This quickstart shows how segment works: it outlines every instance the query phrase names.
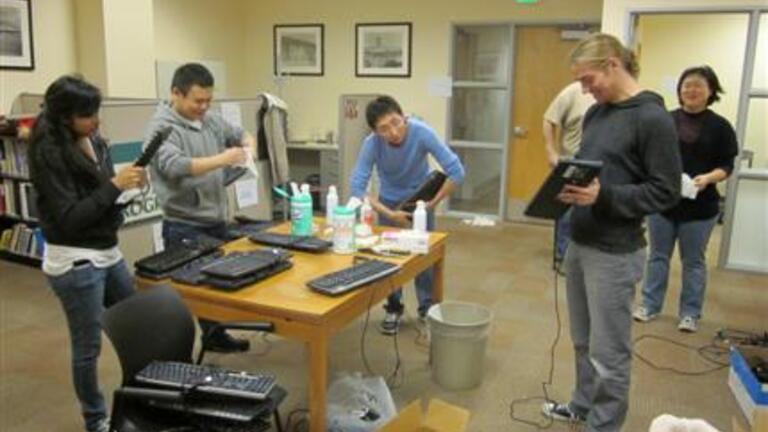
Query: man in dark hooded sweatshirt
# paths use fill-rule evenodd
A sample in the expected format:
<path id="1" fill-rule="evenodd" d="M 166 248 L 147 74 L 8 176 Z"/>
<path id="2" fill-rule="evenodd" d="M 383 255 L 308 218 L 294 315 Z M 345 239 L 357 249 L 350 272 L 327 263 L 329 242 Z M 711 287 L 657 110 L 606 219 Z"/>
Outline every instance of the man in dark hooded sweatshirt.
<path id="1" fill-rule="evenodd" d="M 641 89 L 636 80 L 638 68 L 634 55 L 611 35 L 597 34 L 582 41 L 571 54 L 571 70 L 585 92 L 591 93 L 598 102 L 585 114 L 581 147 L 577 158 L 603 161 L 600 177 L 587 187 L 566 186 L 559 196 L 562 201 L 574 206 L 572 214 L 572 241 L 566 253 L 565 264 L 571 335 L 575 350 L 576 384 L 569 403 L 546 402 L 543 407 L 544 414 L 556 420 L 586 422 L 586 431 L 617 432 L 622 428 L 628 409 L 632 351 L 631 334 L 631 309 L 636 285 L 641 279 L 645 260 L 644 217 L 673 207 L 680 198 L 681 164 L 675 127 L 659 95 Z"/>

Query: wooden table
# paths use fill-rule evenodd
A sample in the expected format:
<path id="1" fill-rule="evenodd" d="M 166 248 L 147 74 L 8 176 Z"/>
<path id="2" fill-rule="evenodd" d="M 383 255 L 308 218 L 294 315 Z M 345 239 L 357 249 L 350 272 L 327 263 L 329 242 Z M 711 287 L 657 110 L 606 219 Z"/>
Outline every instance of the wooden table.
<path id="1" fill-rule="evenodd" d="M 308 351 L 310 431 L 315 432 L 326 431 L 326 393 L 328 382 L 328 352 L 330 338 L 373 305 L 384 299 L 396 288 L 413 279 L 421 272 L 430 266 L 434 266 L 433 302 L 440 302 L 443 297 L 443 269 L 447 234 L 431 232 L 429 253 L 425 255 L 412 255 L 400 258 L 379 258 L 401 265 L 401 271 L 367 286 L 338 297 L 331 297 L 315 293 L 305 286 L 306 282 L 321 275 L 348 267 L 353 263 L 353 255 L 339 255 L 331 253 L 315 254 L 294 252 L 292 268 L 258 283 L 234 292 L 227 292 L 162 281 L 154 281 L 138 278 L 139 288 L 161 283 L 171 284 L 182 296 L 186 304 L 196 316 L 218 321 L 268 321 L 274 323 L 276 334 L 305 342 Z M 244 238 L 231 242 L 224 247 L 227 252 L 252 250 L 261 247 Z M 287 233 L 288 224 L 282 224 L 272 230 Z"/>

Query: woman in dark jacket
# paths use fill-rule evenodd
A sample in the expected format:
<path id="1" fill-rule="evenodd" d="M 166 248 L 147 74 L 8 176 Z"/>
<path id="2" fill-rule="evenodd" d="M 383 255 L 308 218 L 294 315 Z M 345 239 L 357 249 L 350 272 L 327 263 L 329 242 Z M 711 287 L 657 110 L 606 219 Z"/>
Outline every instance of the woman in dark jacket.
<path id="1" fill-rule="evenodd" d="M 117 246 L 117 231 L 123 220 L 122 209 L 116 202 L 122 191 L 145 184 L 146 177 L 142 168 L 128 166 L 115 174 L 106 143 L 97 135 L 98 113 L 101 101 L 100 90 L 78 77 L 64 76 L 52 83 L 46 90 L 43 109 L 38 117 L 31 135 L 29 157 L 31 178 L 38 195 L 41 228 L 47 241 L 43 261 L 43 269 L 66 314 L 71 340 L 72 372 L 75 391 L 80 402 L 87 432 L 107 431 L 109 426 L 105 401 L 98 387 L 97 363 L 101 345 L 100 315 L 104 309 L 130 295 L 134 290 L 132 277 Z"/>
<path id="2" fill-rule="evenodd" d="M 706 249 L 712 231 L 718 217 L 720 197 L 715 184 L 724 180 L 731 174 L 738 147 L 734 129 L 726 119 L 710 110 L 709 106 L 720 99 L 721 87 L 715 72 L 708 66 L 686 68 L 678 82 L 677 92 L 681 107 L 672 112 L 677 130 L 685 180 L 695 194 L 684 196 L 675 207 L 662 213 L 649 216 L 650 251 L 643 290 L 643 302 L 634 312 L 635 321 L 646 322 L 655 319 L 662 309 L 667 288 L 670 258 L 677 241 L 682 263 L 682 285 L 679 303 L 679 319 L 678 330 L 686 332 L 696 332 L 701 315 L 706 285 Z"/>

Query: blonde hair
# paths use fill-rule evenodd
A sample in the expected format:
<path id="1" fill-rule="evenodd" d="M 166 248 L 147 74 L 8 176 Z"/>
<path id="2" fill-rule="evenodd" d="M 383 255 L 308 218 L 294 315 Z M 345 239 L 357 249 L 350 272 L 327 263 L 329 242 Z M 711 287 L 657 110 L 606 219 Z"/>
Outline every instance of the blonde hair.
<path id="1" fill-rule="evenodd" d="M 597 67 L 605 67 L 609 58 L 613 57 L 618 58 L 626 71 L 636 79 L 639 73 L 639 65 L 633 52 L 625 47 L 617 38 L 611 35 L 602 33 L 596 33 L 581 41 L 573 50 L 570 55 L 571 64 L 582 63 Z"/>

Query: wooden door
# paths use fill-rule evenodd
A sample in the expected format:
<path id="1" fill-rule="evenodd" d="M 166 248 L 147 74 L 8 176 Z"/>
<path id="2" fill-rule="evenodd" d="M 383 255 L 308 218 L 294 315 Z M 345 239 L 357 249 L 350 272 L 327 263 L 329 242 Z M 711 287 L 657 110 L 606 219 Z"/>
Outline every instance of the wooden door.
<path id="1" fill-rule="evenodd" d="M 570 72 L 568 57 L 578 40 L 564 40 L 561 36 L 562 28 L 555 26 L 515 27 L 515 53 L 513 83 L 513 94 L 510 119 L 509 136 L 510 149 L 508 153 L 507 174 L 508 219 L 522 219 L 524 209 L 548 174 L 550 169 L 547 161 L 542 129 L 543 115 L 550 102 L 572 79 Z"/>

